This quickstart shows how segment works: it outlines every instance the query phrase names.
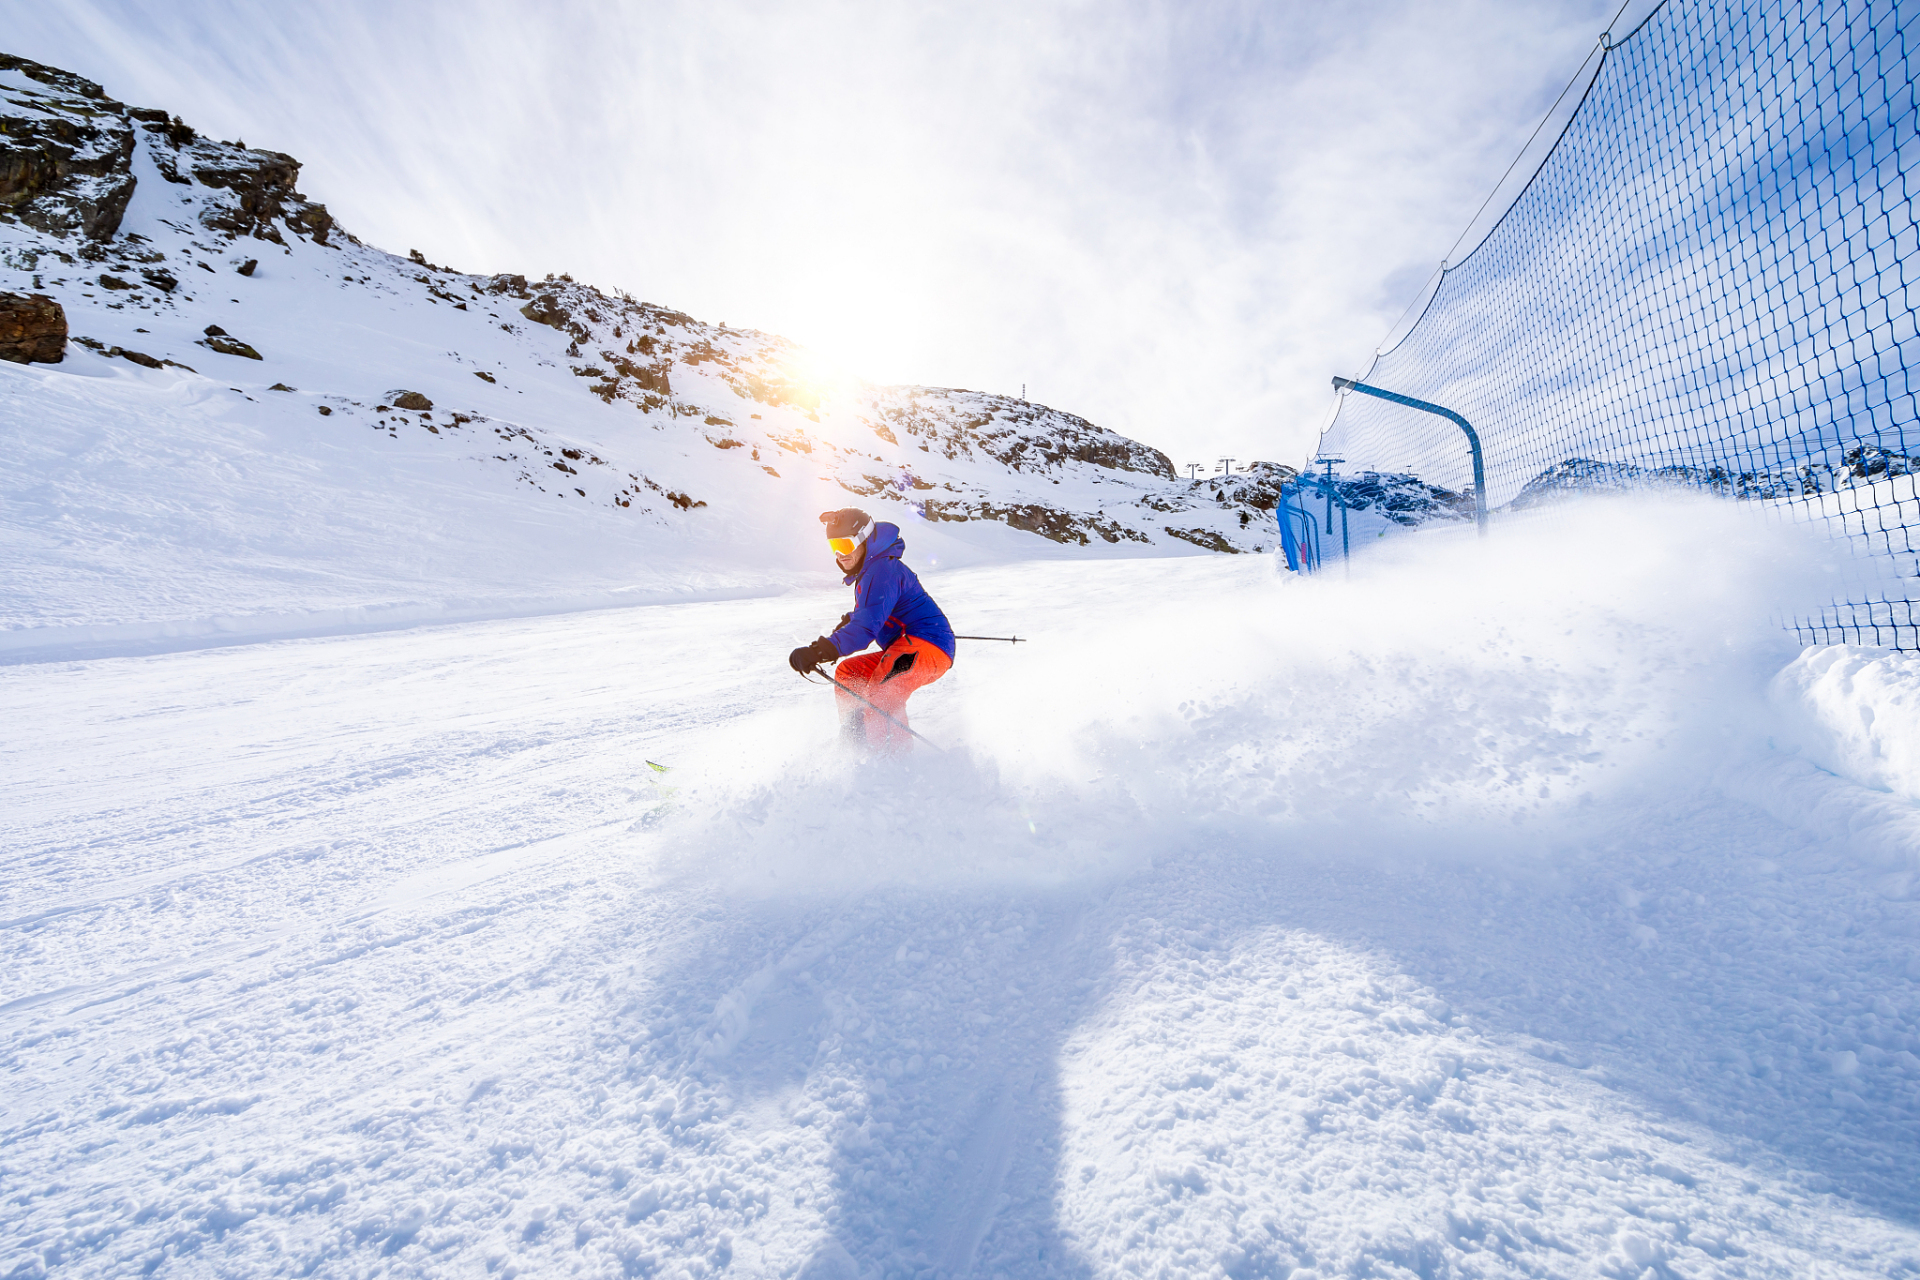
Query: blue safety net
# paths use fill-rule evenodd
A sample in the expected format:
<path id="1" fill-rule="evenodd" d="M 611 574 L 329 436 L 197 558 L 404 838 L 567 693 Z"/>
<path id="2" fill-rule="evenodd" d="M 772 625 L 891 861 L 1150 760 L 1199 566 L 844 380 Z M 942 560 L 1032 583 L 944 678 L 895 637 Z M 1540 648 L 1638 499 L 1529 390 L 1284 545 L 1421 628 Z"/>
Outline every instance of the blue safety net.
<path id="1" fill-rule="evenodd" d="M 1629 35 L 1612 44 L 1558 141 L 1515 202 L 1469 256 L 1445 270 L 1417 321 L 1359 380 L 1450 408 L 1470 420 L 1484 442 L 1489 506 L 1510 511 L 1581 491 L 1666 484 L 1697 487 L 1826 523 L 1884 560 L 1890 586 L 1789 621 L 1807 643 L 1845 641 L 1920 649 L 1914 577 L 1920 574 L 1920 425 L 1910 368 L 1920 372 L 1920 225 L 1920 109 L 1911 57 L 1920 39 L 1920 6 L 1865 0 L 1760 0 L 1746 5 L 1668 0 Z M 1319 448 L 1355 469 L 1408 474 L 1455 493 L 1471 489 L 1468 453 L 1460 429 L 1444 419 L 1349 391 Z"/>

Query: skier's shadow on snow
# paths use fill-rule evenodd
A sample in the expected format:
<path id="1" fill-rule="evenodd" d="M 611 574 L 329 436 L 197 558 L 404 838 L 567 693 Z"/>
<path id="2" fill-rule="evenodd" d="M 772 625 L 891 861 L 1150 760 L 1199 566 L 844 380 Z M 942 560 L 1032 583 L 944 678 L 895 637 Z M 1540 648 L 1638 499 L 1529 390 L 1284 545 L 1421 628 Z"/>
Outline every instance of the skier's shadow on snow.
<path id="1" fill-rule="evenodd" d="M 875 890 L 835 905 L 729 902 L 705 950 L 654 988 L 700 1021 L 698 1035 L 724 1043 L 697 1053 L 688 1069 L 771 1131 L 803 1124 L 829 1147 L 820 1182 L 799 1192 L 826 1231 L 799 1274 L 817 1280 L 874 1275 L 1085 1275 L 1089 1268 L 1055 1218 L 1062 1164 L 1063 1093 L 1057 1065 L 1065 1042 L 1103 1000 L 1115 937 L 1143 915 L 1231 940 L 1274 928 L 1305 931 L 1382 957 L 1468 1015 L 1476 1030 L 1608 1068 L 1607 1087 L 1643 1111 L 1702 1123 L 1735 1141 L 1753 1140 L 1831 1189 L 1896 1218 L 1913 1219 L 1920 1197 L 1884 1158 L 1914 1120 L 1870 1098 L 1860 1110 L 1808 1105 L 1809 1089 L 1830 1093 L 1833 1079 L 1751 1068 L 1737 1087 L 1700 1065 L 1736 1062 L 1751 1049 L 1751 1022 L 1703 1003 L 1698 985 L 1654 976 L 1653 968 L 1698 971 L 1726 934 L 1692 942 L 1678 929 L 1660 951 L 1635 945 L 1633 931 L 1611 916 L 1608 875 L 1528 880 L 1508 867 L 1455 863 L 1427 869 L 1310 862 L 1284 852 L 1168 853 L 1156 869 L 1101 889 Z M 1806 964 L 1833 939 L 1809 934 L 1736 961 L 1749 969 L 1748 994 L 1768 990 L 1758 972 Z"/>
<path id="2" fill-rule="evenodd" d="M 827 1184 L 799 1192 L 831 1228 L 798 1274 L 816 1280 L 902 1273 L 935 1277 L 1086 1274 L 1052 1222 L 1060 1142 L 1060 1093 L 1055 1067 L 1063 1041 L 1092 1004 L 1106 955 L 1098 931 L 1083 931 L 1090 901 L 1085 893 L 879 891 L 830 907 L 735 903 L 725 907 L 728 950 L 744 963 L 729 969 L 695 961 L 657 986 L 690 1006 L 710 1008 L 690 1070 L 726 1096 L 728 1108 L 770 1131 L 805 1124 L 832 1144 Z"/>

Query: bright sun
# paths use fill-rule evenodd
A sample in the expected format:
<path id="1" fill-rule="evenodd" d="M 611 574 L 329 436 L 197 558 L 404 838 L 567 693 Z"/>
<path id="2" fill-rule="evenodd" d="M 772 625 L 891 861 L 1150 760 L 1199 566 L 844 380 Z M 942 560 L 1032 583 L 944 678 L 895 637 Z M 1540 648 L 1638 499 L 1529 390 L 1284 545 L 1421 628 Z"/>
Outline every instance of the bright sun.
<path id="1" fill-rule="evenodd" d="M 795 346 L 783 356 L 780 363 L 791 380 L 822 401 L 833 399 L 860 384 L 862 380 L 839 361 L 816 350 Z"/>

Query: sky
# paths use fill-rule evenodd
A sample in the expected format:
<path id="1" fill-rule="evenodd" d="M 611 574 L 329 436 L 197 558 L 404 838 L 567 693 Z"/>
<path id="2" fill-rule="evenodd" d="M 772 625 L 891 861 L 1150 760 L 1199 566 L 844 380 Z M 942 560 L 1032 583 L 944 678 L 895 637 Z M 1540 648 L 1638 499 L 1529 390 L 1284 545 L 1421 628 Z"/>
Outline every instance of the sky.
<path id="1" fill-rule="evenodd" d="M 711 320 L 783 334 L 861 378 L 1021 394 L 1160 447 L 1177 462 L 1305 458 L 1332 406 L 1331 374 L 1359 372 L 1489 195 L 1616 12 L 1617 2 L 1494 0 L 1346 3 L 972 0 L 968 3 L 517 3 L 512 0 L 349 0 L 302 6 L 223 0 L 0 0 L 0 49 L 85 74 L 123 102 L 167 108 L 204 133 L 292 154 L 304 164 L 300 186 L 364 241 L 473 272 L 561 273 Z M 1517 168 L 1481 224 L 1496 215 L 1535 161 Z M 1622 32 L 1652 0 L 1633 0 Z"/>

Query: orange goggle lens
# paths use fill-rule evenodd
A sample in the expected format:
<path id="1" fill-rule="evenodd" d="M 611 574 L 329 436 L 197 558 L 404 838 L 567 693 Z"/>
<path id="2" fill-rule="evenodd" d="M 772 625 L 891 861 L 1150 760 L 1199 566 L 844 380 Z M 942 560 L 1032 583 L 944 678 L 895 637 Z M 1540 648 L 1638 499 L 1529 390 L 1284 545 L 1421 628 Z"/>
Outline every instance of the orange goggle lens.
<path id="1" fill-rule="evenodd" d="M 835 554 L 843 556 L 852 554 L 859 544 L 855 538 L 828 538 L 828 545 Z"/>

